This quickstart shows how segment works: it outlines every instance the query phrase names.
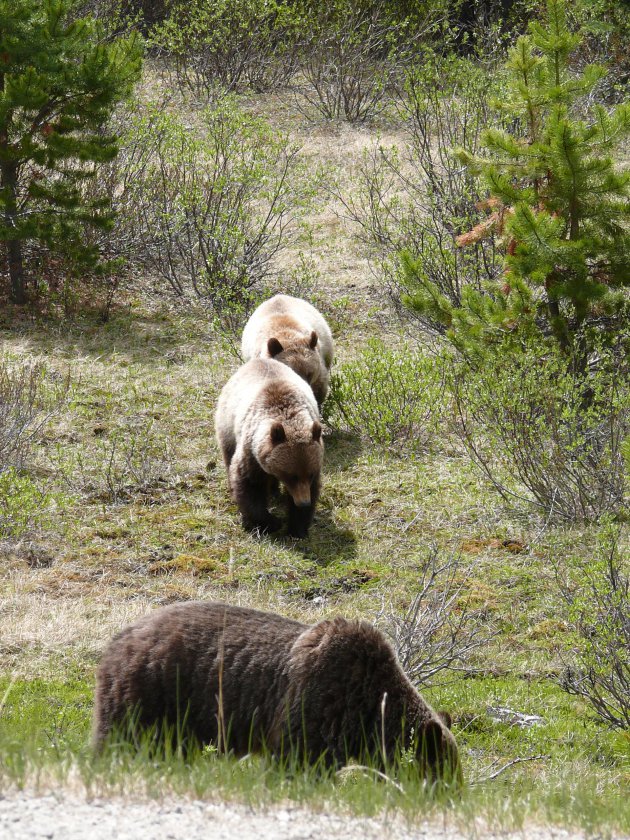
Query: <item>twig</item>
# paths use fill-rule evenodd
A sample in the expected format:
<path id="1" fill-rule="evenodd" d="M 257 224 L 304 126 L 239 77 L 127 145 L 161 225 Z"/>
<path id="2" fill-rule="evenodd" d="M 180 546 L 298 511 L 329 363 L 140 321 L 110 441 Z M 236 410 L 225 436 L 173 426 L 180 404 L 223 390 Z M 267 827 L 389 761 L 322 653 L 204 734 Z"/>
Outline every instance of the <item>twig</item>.
<path id="1" fill-rule="evenodd" d="M 471 782 L 470 785 L 475 785 L 482 784 L 495 779 L 503 772 L 516 764 L 538 760 L 547 758 L 547 755 L 541 754 L 535 756 L 515 758 L 501 767 L 493 773 L 485 777 L 482 777 Z"/>
<path id="2" fill-rule="evenodd" d="M 12 690 L 17 681 L 18 677 L 18 671 L 14 671 L 11 676 L 10 680 L 4 693 L 4 694 L 0 700 L 0 714 L 1 714 Z"/>
<path id="3" fill-rule="evenodd" d="M 406 533 L 409 528 L 414 525 L 417 520 L 421 517 L 425 510 L 421 509 L 417 513 L 402 529 L 402 534 Z"/>
<path id="4" fill-rule="evenodd" d="M 354 771 L 360 771 L 364 773 L 371 773 L 386 782 L 394 786 L 400 793 L 404 793 L 404 789 L 401 785 L 386 774 L 374 768 L 363 765 L 347 765 L 336 772 L 336 776 L 342 776 Z"/>

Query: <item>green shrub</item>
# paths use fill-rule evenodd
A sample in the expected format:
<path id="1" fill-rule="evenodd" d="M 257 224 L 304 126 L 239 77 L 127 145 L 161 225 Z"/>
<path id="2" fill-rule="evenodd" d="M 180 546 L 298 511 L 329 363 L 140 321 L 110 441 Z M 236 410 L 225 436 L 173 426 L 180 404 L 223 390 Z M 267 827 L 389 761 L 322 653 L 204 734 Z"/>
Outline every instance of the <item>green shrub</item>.
<path id="1" fill-rule="evenodd" d="M 351 432 L 379 446 L 391 447 L 400 452 L 405 451 L 418 452 L 425 449 L 437 434 L 442 410 L 443 383 L 441 366 L 434 359 L 425 357 L 415 351 L 390 349 L 382 341 L 372 340 L 356 361 L 342 365 L 332 377 L 332 384 L 327 411 L 333 424 L 337 423 Z"/>
<path id="2" fill-rule="evenodd" d="M 213 97 L 218 88 L 227 91 L 237 91 L 244 88 L 250 88 L 258 92 L 270 90 L 286 84 L 296 70 L 302 23 L 299 7 L 281 0 L 176 0 L 171 5 L 169 16 L 152 30 L 151 41 L 164 52 L 180 86 L 206 98 Z"/>
<path id="3" fill-rule="evenodd" d="M 627 731 L 630 726 L 630 596 L 629 555 L 622 552 L 619 527 L 609 520 L 603 522 L 600 530 L 598 551 L 587 563 L 576 561 L 567 568 L 564 564 L 555 564 L 560 593 L 568 614 L 568 622 L 573 631 L 572 655 L 565 657 L 566 666 L 558 681 L 569 694 L 584 698 L 592 707 L 600 719 L 610 726 Z"/>
<path id="4" fill-rule="evenodd" d="M 0 538 L 18 539 L 35 527 L 40 527 L 45 523 L 47 516 L 47 509 L 52 501 L 52 496 L 41 489 L 27 474 L 23 474 L 13 468 L 9 468 L 0 472 Z"/>
<path id="5" fill-rule="evenodd" d="M 566 361 L 557 348 L 534 345 L 516 352 L 509 347 L 475 370 L 464 364 L 452 380 L 461 437 L 472 459 L 506 499 L 520 499 L 535 504 L 549 520 L 564 521 L 593 520 L 608 512 L 617 513 L 624 505 L 625 475 L 622 450 L 623 441 L 630 431 L 630 392 L 627 368 L 616 365 L 615 351 L 602 351 L 594 369 L 584 376 L 566 370 Z"/>

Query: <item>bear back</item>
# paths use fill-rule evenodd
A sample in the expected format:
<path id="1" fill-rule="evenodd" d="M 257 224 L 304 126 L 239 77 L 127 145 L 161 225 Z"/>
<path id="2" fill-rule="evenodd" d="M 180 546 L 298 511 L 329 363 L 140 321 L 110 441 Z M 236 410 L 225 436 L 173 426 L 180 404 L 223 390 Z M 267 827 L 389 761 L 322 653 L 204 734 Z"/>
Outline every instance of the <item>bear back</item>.
<path id="1" fill-rule="evenodd" d="M 106 649 L 97 672 L 93 740 L 95 747 L 99 749 L 114 727 L 126 728 L 132 721 L 138 732 L 155 728 L 157 738 L 164 737 L 163 723 L 170 730 L 182 727 L 180 733 L 200 744 L 217 743 L 222 728 L 223 746 L 240 754 L 261 748 L 286 693 L 288 652 L 305 625 L 281 616 L 215 602 L 200 601 L 169 605 L 147 616 L 115 636 Z"/>
<path id="2" fill-rule="evenodd" d="M 310 385 L 320 406 L 327 394 L 334 349 L 332 334 L 326 321 L 316 308 L 306 301 L 283 294 L 278 294 L 260 305 L 251 316 L 243 331 L 241 346 L 243 358 L 247 360 L 258 357 L 275 359 L 288 366 Z"/>

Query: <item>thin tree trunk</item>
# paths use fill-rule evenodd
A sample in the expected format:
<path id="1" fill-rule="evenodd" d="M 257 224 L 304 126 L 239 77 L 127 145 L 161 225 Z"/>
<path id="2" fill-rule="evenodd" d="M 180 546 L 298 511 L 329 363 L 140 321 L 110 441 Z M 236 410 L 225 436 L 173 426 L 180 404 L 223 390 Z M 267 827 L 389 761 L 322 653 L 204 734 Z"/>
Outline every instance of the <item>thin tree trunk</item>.
<path id="1" fill-rule="evenodd" d="M 26 280 L 24 272 L 22 248 L 22 241 L 18 239 L 8 239 L 6 244 L 11 288 L 10 289 L 10 299 L 13 303 L 22 304 L 27 303 L 26 290 Z M 4 221 L 7 231 L 16 230 L 17 205 L 16 197 L 17 193 L 17 175 L 15 167 L 5 166 L 1 170 L 3 188 L 8 192 L 9 196 L 5 206 Z"/>
<path id="2" fill-rule="evenodd" d="M 10 300 L 17 304 L 23 304 L 27 302 L 26 291 L 26 285 L 23 266 L 22 251 L 22 244 L 21 240 L 10 240 L 7 244 L 9 272 L 11 284 Z"/>

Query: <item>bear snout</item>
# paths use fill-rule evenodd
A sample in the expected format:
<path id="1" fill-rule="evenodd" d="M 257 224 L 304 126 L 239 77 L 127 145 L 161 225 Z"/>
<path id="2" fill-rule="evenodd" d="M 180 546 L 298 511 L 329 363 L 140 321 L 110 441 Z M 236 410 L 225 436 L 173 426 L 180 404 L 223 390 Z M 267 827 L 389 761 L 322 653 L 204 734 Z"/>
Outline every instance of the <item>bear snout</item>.
<path id="1" fill-rule="evenodd" d="M 311 495 L 310 484 L 306 484 L 305 486 L 297 486 L 292 488 L 288 488 L 294 503 L 297 508 L 307 508 L 311 506 Z"/>

